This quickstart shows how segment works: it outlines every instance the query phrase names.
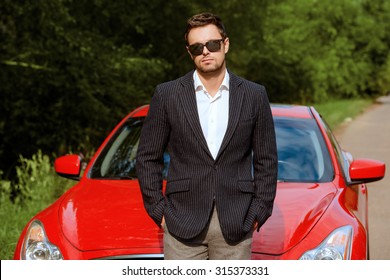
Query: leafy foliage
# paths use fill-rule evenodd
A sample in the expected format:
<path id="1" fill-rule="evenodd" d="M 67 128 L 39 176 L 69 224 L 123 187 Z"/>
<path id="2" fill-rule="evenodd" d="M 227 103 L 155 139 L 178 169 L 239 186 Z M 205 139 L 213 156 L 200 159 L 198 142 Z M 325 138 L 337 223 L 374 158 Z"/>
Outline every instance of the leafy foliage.
<path id="1" fill-rule="evenodd" d="M 3 177 L 10 179 L 16 178 L 16 166 L 20 155 L 30 157 L 40 149 L 46 154 L 62 155 L 70 150 L 77 150 L 86 154 L 98 146 L 109 130 L 128 112 L 138 106 L 149 102 L 157 83 L 179 77 L 193 67 L 185 48 L 183 35 L 186 19 L 194 13 L 209 11 L 219 14 L 224 20 L 230 39 L 231 47 L 228 56 L 228 68 L 249 79 L 266 85 L 271 101 L 287 103 L 323 102 L 330 98 L 352 98 L 366 96 L 373 97 L 390 90 L 390 2 L 383 0 L 347 0 L 333 1 L 299 0 L 231 0 L 220 2 L 174 0 L 170 1 L 152 0 L 147 1 L 135 0 L 97 0 L 81 1 L 73 0 L 23 1 L 1 0 L 0 5 L 0 140 L 0 170 L 4 171 Z"/>
<path id="2" fill-rule="evenodd" d="M 0 149 L 0 155 L 3 164 L 2 169 L 15 165 L 19 154 L 30 156 L 40 148 L 46 153 L 64 153 L 73 148 L 85 151 L 97 146 L 112 126 L 132 108 L 148 102 L 155 84 L 162 79 L 169 66 L 160 57 L 146 57 L 147 47 L 142 46 L 138 51 L 131 45 L 111 40 L 87 25 L 83 26 L 79 22 L 84 23 L 81 19 L 71 15 L 69 6 L 77 9 L 78 1 L 63 1 L 36 2 L 28 1 L 21 3 L 7 1 L 1 4 L 10 11 L 10 16 L 3 20 L 3 29 L 9 31 L 5 35 L 4 50 L 0 56 L 1 124 L 0 136 L 3 140 Z M 101 4 L 109 1 L 95 1 L 96 5 Z M 83 8 L 82 12 L 86 12 L 88 7 L 85 3 Z"/>
<path id="3" fill-rule="evenodd" d="M 64 185 L 69 186 L 70 181 L 62 179 L 54 173 L 49 157 L 45 154 L 44 156 L 40 150 L 35 154 L 33 155 L 31 159 L 20 157 L 19 164 L 16 168 L 17 178 L 18 179 L 13 190 L 17 192 L 15 196 L 13 193 L 11 199 L 15 204 L 24 205 L 31 201 L 41 201 L 43 206 L 62 195 L 64 191 Z"/>
<path id="4" fill-rule="evenodd" d="M 67 180 L 56 175 L 53 169 L 48 156 L 43 154 L 40 150 L 29 159 L 21 156 L 18 166 L 16 167 L 17 173 L 16 183 L 4 180 L 0 176 L 0 219 L 2 223 L 0 230 L 0 259 L 12 259 L 13 253 L 19 236 L 24 227 L 31 218 L 34 215 L 50 204 L 55 200 L 74 184 L 74 181 Z"/>
<path id="5" fill-rule="evenodd" d="M 380 72 L 389 73 L 387 62 L 389 48 L 388 35 L 389 23 L 388 19 L 389 9 L 389 4 L 382 0 L 368 1 L 358 1 L 344 0 L 335 2 L 302 0 L 268 1 L 265 9 L 248 9 L 249 18 L 259 18 L 259 25 L 251 32 L 244 32 L 247 36 L 243 41 L 248 44 L 240 49 L 235 56 L 245 60 L 242 66 L 244 76 L 266 85 L 273 101 L 286 102 L 318 102 L 333 98 L 349 98 L 359 96 L 375 96 L 384 92 L 385 88 L 384 83 L 380 84 L 378 78 Z"/>

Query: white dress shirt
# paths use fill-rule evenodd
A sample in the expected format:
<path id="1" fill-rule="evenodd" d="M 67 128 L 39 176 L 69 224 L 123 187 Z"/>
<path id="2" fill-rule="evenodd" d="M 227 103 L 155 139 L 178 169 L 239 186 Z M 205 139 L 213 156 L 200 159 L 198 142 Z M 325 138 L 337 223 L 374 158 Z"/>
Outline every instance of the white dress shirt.
<path id="1" fill-rule="evenodd" d="M 226 70 L 224 79 L 217 93 L 213 97 L 209 94 L 199 78 L 197 71 L 194 71 L 193 77 L 196 95 L 197 107 L 202 129 L 210 151 L 214 159 L 216 158 L 226 131 L 228 123 L 229 107 L 229 75 Z"/>

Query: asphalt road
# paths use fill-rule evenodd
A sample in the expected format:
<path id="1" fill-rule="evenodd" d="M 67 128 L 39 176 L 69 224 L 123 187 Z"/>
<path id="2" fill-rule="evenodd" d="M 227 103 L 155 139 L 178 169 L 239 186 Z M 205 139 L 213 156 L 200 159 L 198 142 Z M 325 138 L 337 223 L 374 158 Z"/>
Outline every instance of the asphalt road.
<path id="1" fill-rule="evenodd" d="M 354 158 L 369 158 L 379 160 L 386 163 L 386 173 L 385 178 L 380 181 L 368 184 L 369 214 L 369 235 L 370 259 L 377 260 L 390 260 L 390 95 L 378 99 L 378 102 L 370 107 L 365 112 L 346 124 L 343 125 L 335 131 L 335 135 L 343 149 L 351 152 Z"/>

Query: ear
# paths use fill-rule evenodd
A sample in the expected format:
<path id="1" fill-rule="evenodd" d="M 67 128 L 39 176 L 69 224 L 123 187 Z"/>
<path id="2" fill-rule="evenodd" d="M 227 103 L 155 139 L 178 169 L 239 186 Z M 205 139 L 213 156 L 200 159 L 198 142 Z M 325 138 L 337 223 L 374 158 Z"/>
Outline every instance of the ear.
<path id="1" fill-rule="evenodd" d="M 228 37 L 227 37 L 224 42 L 224 46 L 225 54 L 227 54 L 229 50 L 229 48 L 230 42 Z"/>

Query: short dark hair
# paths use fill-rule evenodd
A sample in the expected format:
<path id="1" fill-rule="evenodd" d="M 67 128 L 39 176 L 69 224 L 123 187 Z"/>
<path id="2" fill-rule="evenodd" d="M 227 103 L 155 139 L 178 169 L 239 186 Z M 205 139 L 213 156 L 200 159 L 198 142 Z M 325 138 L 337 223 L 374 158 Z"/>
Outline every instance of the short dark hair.
<path id="1" fill-rule="evenodd" d="M 188 45 L 188 35 L 191 29 L 198 27 L 207 26 L 205 25 L 213 24 L 217 27 L 223 39 L 227 38 L 227 34 L 223 23 L 220 17 L 214 14 L 207 12 L 203 13 L 201 13 L 193 16 L 187 20 L 187 25 L 184 36 L 185 38 L 186 45 Z"/>

